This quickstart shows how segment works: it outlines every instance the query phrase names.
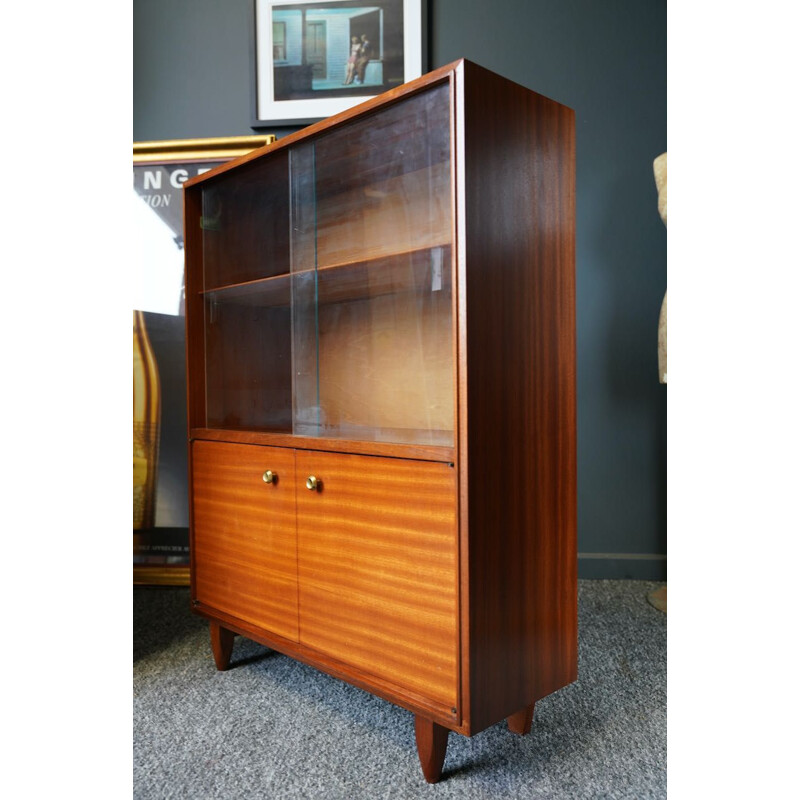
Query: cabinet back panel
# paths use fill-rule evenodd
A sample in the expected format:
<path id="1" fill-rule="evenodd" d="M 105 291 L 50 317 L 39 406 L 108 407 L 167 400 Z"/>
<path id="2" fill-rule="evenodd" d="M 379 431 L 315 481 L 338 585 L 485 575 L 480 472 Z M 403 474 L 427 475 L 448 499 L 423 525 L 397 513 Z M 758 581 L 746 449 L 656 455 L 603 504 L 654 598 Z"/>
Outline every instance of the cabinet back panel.
<path id="1" fill-rule="evenodd" d="M 301 486 L 306 475 L 314 475 L 322 484 L 319 492 L 298 488 L 298 568 L 300 588 L 300 642 L 387 681 L 409 688 L 449 708 L 458 705 L 457 544 L 455 498 L 455 470 L 444 464 L 306 451 L 297 453 L 297 476 Z"/>
<path id="2" fill-rule="evenodd" d="M 449 244 L 451 229 L 450 180 L 449 162 L 387 179 L 362 189 L 344 192 L 329 200 L 319 200 L 317 208 L 317 257 L 319 267 L 362 259 L 377 257 L 405 251 L 412 245 L 418 248 Z"/>
<path id="3" fill-rule="evenodd" d="M 234 302 L 229 303 L 210 300 L 206 303 L 206 334 L 207 427 L 265 430 L 279 432 L 291 432 L 291 333 L 289 308 L 283 307 L 261 307 Z"/>
<path id="4" fill-rule="evenodd" d="M 371 440 L 407 440 L 423 443 L 452 445 L 454 420 L 452 332 L 452 297 L 449 287 L 436 291 L 427 290 L 383 295 L 359 301 L 320 306 L 318 315 L 319 349 L 318 395 L 310 387 L 296 397 L 296 422 L 319 423 L 314 433 L 326 436 L 348 436 L 357 431 L 359 437 Z M 297 369 L 313 375 L 316 365 L 312 363 Z"/>
<path id="5" fill-rule="evenodd" d="M 379 257 L 451 242 L 450 106 L 448 85 L 440 85 L 407 99 L 403 104 L 391 105 L 325 133 L 293 149 L 291 159 L 292 205 L 292 267 L 293 271 Z"/>
<path id="6" fill-rule="evenodd" d="M 223 175 L 208 184 L 202 191 L 203 286 L 206 290 L 288 272 L 289 268 L 289 232 L 288 153 L 282 151 L 245 166 L 237 172 Z"/>
<path id="7" fill-rule="evenodd" d="M 294 451 L 289 449 L 216 442 L 195 441 L 192 446 L 193 500 L 193 550 L 195 599 L 210 607 L 257 625 L 293 641 L 298 640 L 295 481 Z M 278 474 L 274 484 L 266 484 L 261 477 L 267 468 Z"/>
<path id="8" fill-rule="evenodd" d="M 333 202 L 343 192 L 368 192 L 372 186 L 405 174 L 448 162 L 450 157 L 450 101 L 449 84 L 445 82 L 406 98 L 403 102 L 384 106 L 371 113 L 327 131 L 315 139 L 317 184 L 316 197 L 323 203 Z"/>

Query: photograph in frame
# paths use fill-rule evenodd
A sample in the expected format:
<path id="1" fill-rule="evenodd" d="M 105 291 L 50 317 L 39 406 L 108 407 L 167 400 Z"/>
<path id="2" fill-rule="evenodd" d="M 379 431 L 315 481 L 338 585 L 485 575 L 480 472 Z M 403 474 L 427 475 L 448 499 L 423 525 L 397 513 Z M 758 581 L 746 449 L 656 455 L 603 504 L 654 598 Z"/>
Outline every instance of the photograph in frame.
<path id="1" fill-rule="evenodd" d="M 254 69 L 253 128 L 268 125 L 305 125 L 338 113 L 420 76 L 426 69 L 426 1 L 419 0 L 254 0 L 254 30 L 253 39 Z"/>

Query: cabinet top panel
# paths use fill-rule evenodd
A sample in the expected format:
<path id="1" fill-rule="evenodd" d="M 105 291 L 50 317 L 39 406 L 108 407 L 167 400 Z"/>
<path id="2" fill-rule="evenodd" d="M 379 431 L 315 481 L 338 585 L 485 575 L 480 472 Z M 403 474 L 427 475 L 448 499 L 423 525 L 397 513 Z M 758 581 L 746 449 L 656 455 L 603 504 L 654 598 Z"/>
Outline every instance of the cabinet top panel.
<path id="1" fill-rule="evenodd" d="M 398 101 L 425 88 L 437 83 L 449 81 L 453 85 L 458 76 L 467 76 L 467 80 L 490 78 L 496 80 L 506 81 L 508 80 L 465 59 L 460 59 L 431 71 L 416 79 L 366 101 L 342 112 L 315 123 L 278 140 L 218 166 L 200 175 L 190 178 L 183 185 L 187 189 L 212 180 L 216 177 L 262 156 L 303 141 L 381 107 Z"/>

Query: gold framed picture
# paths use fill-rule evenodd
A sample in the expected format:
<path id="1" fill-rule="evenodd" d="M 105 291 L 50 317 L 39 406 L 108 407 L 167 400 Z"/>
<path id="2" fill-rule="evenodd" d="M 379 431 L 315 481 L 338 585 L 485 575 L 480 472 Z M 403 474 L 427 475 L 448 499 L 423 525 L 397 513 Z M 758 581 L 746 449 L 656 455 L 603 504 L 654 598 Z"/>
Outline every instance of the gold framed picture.
<path id="1" fill-rule="evenodd" d="M 189 531 L 185 359 L 182 185 L 188 178 L 274 141 L 271 135 L 141 142 L 133 144 L 134 207 L 132 211 L 136 268 L 133 283 L 133 585 L 189 585 Z"/>

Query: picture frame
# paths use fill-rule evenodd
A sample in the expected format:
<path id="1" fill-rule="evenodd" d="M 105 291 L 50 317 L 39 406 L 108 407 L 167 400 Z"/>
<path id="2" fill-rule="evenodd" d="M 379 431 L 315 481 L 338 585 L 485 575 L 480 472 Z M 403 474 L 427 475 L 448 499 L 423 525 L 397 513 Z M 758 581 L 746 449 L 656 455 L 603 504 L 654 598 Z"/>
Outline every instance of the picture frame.
<path id="1" fill-rule="evenodd" d="M 275 141 L 274 134 L 237 137 L 141 142 L 133 144 L 134 205 L 132 210 L 136 273 L 133 277 L 134 354 L 133 453 L 133 585 L 189 585 L 188 470 L 186 435 L 185 323 L 183 317 L 183 233 L 182 184 L 187 178 Z"/>
<path id="2" fill-rule="evenodd" d="M 266 126 L 304 126 L 333 115 L 422 75 L 427 69 L 427 0 L 253 0 L 251 48 L 253 66 L 251 127 L 255 129 Z"/>

